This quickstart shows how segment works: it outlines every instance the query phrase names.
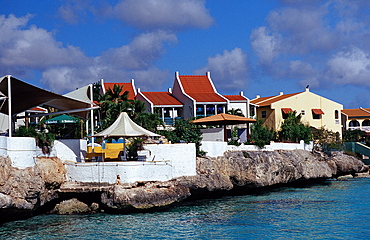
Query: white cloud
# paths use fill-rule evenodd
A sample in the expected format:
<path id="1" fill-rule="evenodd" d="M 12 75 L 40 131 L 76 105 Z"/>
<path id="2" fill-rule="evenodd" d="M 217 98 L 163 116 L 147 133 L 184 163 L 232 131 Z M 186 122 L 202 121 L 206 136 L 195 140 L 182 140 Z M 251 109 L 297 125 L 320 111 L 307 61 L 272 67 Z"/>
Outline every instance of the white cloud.
<path id="1" fill-rule="evenodd" d="M 66 22 L 70 24 L 77 24 L 81 18 L 81 16 L 85 15 L 88 11 L 92 10 L 91 4 L 92 0 L 86 0 L 82 1 L 78 0 L 68 0 L 67 3 L 58 8 L 58 15 Z"/>
<path id="2" fill-rule="evenodd" d="M 195 70 L 194 74 L 204 75 L 207 71 L 211 71 L 211 77 L 217 87 L 219 92 L 224 92 L 221 90 L 234 90 L 239 91 L 243 89 L 247 85 L 248 81 L 248 69 L 249 71 L 248 63 L 247 54 L 243 52 L 241 48 L 236 48 L 231 51 L 224 50 L 222 54 L 217 54 L 216 56 L 208 58 L 208 62 L 207 66 L 201 69 Z"/>
<path id="3" fill-rule="evenodd" d="M 1 14 L 0 19 L 0 32 L 2 33 L 0 36 L 0 65 L 10 67 L 33 68 L 38 70 L 42 70 L 54 65 L 72 65 L 82 61 L 86 61 L 88 60 L 82 52 L 77 48 L 72 46 L 64 47 L 63 48 L 62 43 L 56 41 L 52 34 L 43 29 L 32 26 L 29 28 L 23 29 L 31 16 L 29 16 L 18 18 L 10 14 L 8 18 Z"/>
<path id="4" fill-rule="evenodd" d="M 205 1 L 201 0 L 143 0 L 139 1 L 135 0 L 121 0 L 114 8 L 114 12 L 117 17 L 124 22 L 141 29 L 181 29 L 193 27 L 200 28 L 208 28 L 213 22 L 213 20 L 205 6 Z"/>
<path id="5" fill-rule="evenodd" d="M 370 4 L 365 1 L 354 1 L 336 0 L 323 2 L 317 1 L 299 1 L 283 0 L 282 6 L 270 12 L 266 20 L 267 24 L 256 29 L 251 34 L 250 41 L 254 52 L 258 58 L 259 65 L 264 73 L 271 76 L 275 79 L 289 79 L 299 84 L 308 84 L 312 87 L 324 87 L 334 83 L 339 85 L 353 83 L 365 86 L 370 85 L 366 79 L 370 50 L 370 42 L 366 39 L 370 38 L 370 29 L 367 24 L 370 19 L 367 13 Z"/>
<path id="6" fill-rule="evenodd" d="M 103 53 L 102 57 L 110 64 L 119 68 L 123 68 L 131 70 L 138 70 L 142 69 L 147 68 L 164 53 L 164 48 L 163 44 L 166 42 L 177 42 L 177 39 L 175 35 L 162 31 L 155 31 L 157 32 L 145 33 L 141 34 L 132 41 L 129 45 L 125 45 L 115 49 L 111 49 Z"/>
<path id="7" fill-rule="evenodd" d="M 168 42 L 172 43 L 177 41 L 176 35 L 161 31 L 142 34 L 134 38 L 132 42 L 115 49 L 109 49 L 100 56 L 94 57 L 87 57 L 78 47 L 72 46 L 65 46 L 60 42 L 57 41 L 52 33 L 35 26 L 27 26 L 29 19 L 33 16 L 29 15 L 19 18 L 12 15 L 6 16 L 0 15 L 0 58 L 0 71 L 3 75 L 10 74 L 20 78 L 30 76 L 35 71 L 39 71 L 42 76 L 41 82 L 45 84 L 50 90 L 60 93 L 66 92 L 97 81 L 102 78 L 112 82 L 118 82 L 127 81 L 136 77 L 137 87 L 158 89 L 168 77 L 168 71 L 156 68 L 154 64 L 164 53 L 164 44 Z M 141 87 L 142 83 L 146 87 Z"/>
<path id="8" fill-rule="evenodd" d="M 342 51 L 334 55 L 329 60 L 327 64 L 328 68 L 327 75 L 328 80 L 338 84 L 354 84 L 370 86 L 370 58 L 369 54 L 355 47 L 345 51 Z"/>
<path id="9" fill-rule="evenodd" d="M 272 62 L 273 59 L 277 57 L 279 53 L 278 51 L 280 43 L 280 37 L 275 35 L 275 36 L 269 33 L 267 28 L 265 27 L 260 27 L 257 29 L 253 30 L 250 40 L 251 40 L 252 48 L 255 53 L 259 58 L 262 63 L 268 63 Z"/>

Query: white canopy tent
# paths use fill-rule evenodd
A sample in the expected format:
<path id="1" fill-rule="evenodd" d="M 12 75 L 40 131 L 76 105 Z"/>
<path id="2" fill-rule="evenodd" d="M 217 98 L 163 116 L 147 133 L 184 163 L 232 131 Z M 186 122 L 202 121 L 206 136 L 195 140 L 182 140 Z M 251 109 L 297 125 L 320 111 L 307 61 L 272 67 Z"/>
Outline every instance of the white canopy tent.
<path id="1" fill-rule="evenodd" d="M 98 133 L 93 135 L 93 137 L 130 137 L 151 136 L 159 136 L 157 137 L 161 136 L 157 134 L 143 128 L 132 121 L 126 112 L 122 112 L 117 119 L 111 126 L 104 130 Z"/>
<path id="2" fill-rule="evenodd" d="M 7 100 L 7 104 L 3 104 L 0 110 L 1 113 L 8 115 L 9 129 L 9 137 L 12 137 L 12 124 L 13 120 L 12 117 L 17 114 L 40 105 L 46 105 L 62 111 L 57 113 L 71 113 L 79 117 L 86 118 L 89 110 L 93 109 L 91 101 L 87 101 L 67 96 L 63 96 L 37 87 L 22 81 L 9 75 L 0 78 L 0 93 L 4 96 L 0 100 Z M 40 116 L 45 114 L 41 114 Z"/>
<path id="3" fill-rule="evenodd" d="M 159 136 L 157 137 L 162 136 L 157 134 L 143 128 L 132 121 L 126 112 L 122 112 L 117 119 L 111 126 L 104 130 L 98 133 L 93 135 L 93 137 L 101 137 L 105 138 L 110 137 L 114 138 L 123 137 L 123 138 L 129 137 L 133 137 L 152 136 L 150 137 Z M 126 143 L 125 138 L 123 142 L 124 143 L 123 150 L 124 158 L 126 158 Z"/>

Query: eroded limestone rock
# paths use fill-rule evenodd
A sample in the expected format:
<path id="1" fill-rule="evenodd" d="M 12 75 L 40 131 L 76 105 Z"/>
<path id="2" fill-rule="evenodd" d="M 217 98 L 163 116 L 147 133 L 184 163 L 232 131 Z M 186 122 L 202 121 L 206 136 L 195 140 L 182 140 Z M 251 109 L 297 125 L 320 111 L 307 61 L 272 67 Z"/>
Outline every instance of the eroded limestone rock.
<path id="1" fill-rule="evenodd" d="M 56 205 L 53 211 L 54 213 L 63 215 L 80 214 L 87 213 L 91 212 L 91 211 L 90 207 L 86 204 L 82 202 L 75 198 L 73 198 L 68 200 L 67 200 L 60 203 Z"/>

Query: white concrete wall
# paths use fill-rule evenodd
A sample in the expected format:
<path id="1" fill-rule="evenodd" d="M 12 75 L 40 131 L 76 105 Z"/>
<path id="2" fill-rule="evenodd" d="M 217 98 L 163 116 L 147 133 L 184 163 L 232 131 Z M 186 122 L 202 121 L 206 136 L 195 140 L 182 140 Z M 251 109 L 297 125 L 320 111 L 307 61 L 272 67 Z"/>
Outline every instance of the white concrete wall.
<path id="1" fill-rule="evenodd" d="M 313 145 L 312 141 L 311 144 L 306 144 L 302 141 L 299 143 L 279 143 L 271 142 L 270 145 L 266 145 L 265 147 L 261 149 L 258 147 L 254 145 L 245 145 L 243 144 L 239 146 L 231 145 L 227 145 L 227 143 L 225 142 L 211 141 L 202 141 L 202 145 L 201 145 L 200 149 L 208 153 L 205 155 L 211 157 L 223 156 L 224 152 L 229 151 L 264 151 L 287 150 L 295 150 L 299 149 L 303 150 L 312 151 Z"/>
<path id="2" fill-rule="evenodd" d="M 9 157 L 12 163 L 12 166 L 15 167 L 22 169 L 29 167 L 31 167 L 35 165 L 36 150 L 36 142 L 34 138 L 30 137 L 6 137 L 6 145 L 7 153 L 5 157 Z M 4 143 L 1 144 L 4 146 Z M 5 153 L 4 151 L 3 154 Z"/>
<path id="3" fill-rule="evenodd" d="M 67 181 L 87 182 L 103 182 L 112 184 L 117 182 L 119 177 L 120 183 L 133 183 L 137 181 L 166 181 L 172 178 L 171 164 L 164 162 L 140 162 L 136 161 L 134 162 L 106 162 L 84 163 L 65 163 L 66 171 L 67 171 L 66 178 Z"/>
<path id="4" fill-rule="evenodd" d="M 53 152 L 52 150 L 52 155 L 58 157 L 59 159 L 63 161 L 84 162 L 86 156 L 87 148 L 87 142 L 86 140 L 78 139 L 60 139 L 62 140 L 58 140 L 54 141 Z"/>
<path id="5" fill-rule="evenodd" d="M 211 128 L 207 129 L 201 129 L 203 141 L 210 141 L 214 140 L 219 141 L 223 141 L 224 139 L 224 129 L 222 128 Z"/>
<path id="6" fill-rule="evenodd" d="M 184 176 L 196 176 L 196 152 L 195 143 L 182 143 L 184 144 L 178 143 L 180 144 L 149 144 L 144 146 L 144 148 L 150 151 L 152 156 L 154 156 L 154 161 L 167 161 L 169 160 L 172 167 L 172 177 L 174 178 Z"/>
<path id="7" fill-rule="evenodd" d="M 249 117 L 248 110 L 248 103 L 246 102 L 231 102 L 231 100 L 228 104 L 228 110 L 235 109 L 235 110 L 237 109 L 241 109 L 243 114 L 244 114 L 245 117 Z"/>
<path id="8" fill-rule="evenodd" d="M 186 176 L 196 176 L 196 157 L 195 146 L 194 142 L 189 144 L 148 144 L 143 147 L 150 152 L 149 161 L 115 162 L 76 163 L 65 162 L 67 173 L 66 177 L 68 181 L 89 182 L 100 182 L 115 183 L 119 178 L 121 183 L 133 183 L 137 181 L 167 181 L 177 177 Z"/>

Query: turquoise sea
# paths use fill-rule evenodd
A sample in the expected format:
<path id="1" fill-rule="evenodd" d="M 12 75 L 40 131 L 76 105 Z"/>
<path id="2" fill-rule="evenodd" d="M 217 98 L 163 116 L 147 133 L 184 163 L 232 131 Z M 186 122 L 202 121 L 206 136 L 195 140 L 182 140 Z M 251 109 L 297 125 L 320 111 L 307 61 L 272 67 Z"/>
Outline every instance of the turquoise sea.
<path id="1" fill-rule="evenodd" d="M 331 180 L 318 184 L 312 184 L 299 187 L 283 187 L 252 195 L 234 196 L 221 197 L 217 199 L 200 200 L 191 202 L 186 202 L 160 212 L 148 213 L 138 213 L 125 215 L 95 214 L 79 216 L 75 215 L 71 216 L 43 215 L 24 220 L 7 223 L 0 226 L 0 239 L 370 239 L 370 178 L 355 178 L 348 181 L 339 181 Z"/>

